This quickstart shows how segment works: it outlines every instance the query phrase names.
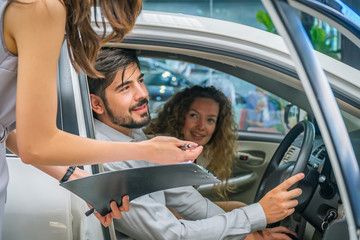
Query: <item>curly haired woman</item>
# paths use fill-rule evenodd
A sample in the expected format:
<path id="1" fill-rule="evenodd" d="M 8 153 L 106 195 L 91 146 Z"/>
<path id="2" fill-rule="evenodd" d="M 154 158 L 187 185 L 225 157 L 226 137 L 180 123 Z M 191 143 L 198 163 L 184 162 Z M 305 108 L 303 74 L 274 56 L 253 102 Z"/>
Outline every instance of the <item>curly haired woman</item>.
<path id="1" fill-rule="evenodd" d="M 156 118 L 154 118 L 144 132 L 153 135 L 167 135 L 195 142 L 204 147 L 201 155 L 195 162 L 204 167 L 214 174 L 219 179 L 225 181 L 222 185 L 217 187 L 217 193 L 223 198 L 227 197 L 226 193 L 232 190 L 228 183 L 231 173 L 231 169 L 233 162 L 237 127 L 233 118 L 231 105 L 224 93 L 214 87 L 204 87 L 197 85 L 185 89 L 177 93 L 169 100 L 164 105 L 158 114 Z M 241 205 L 232 206 L 236 202 L 218 202 L 217 204 L 226 211 L 229 211 L 236 207 L 240 207 L 244 205 L 243 203 L 237 203 Z"/>
<path id="2" fill-rule="evenodd" d="M 236 138 L 237 127 L 233 119 L 232 108 L 230 102 L 224 93 L 214 87 L 203 87 L 196 85 L 185 89 L 175 94 L 163 107 L 145 130 L 145 133 L 152 135 L 168 135 L 191 141 L 203 146 L 203 151 L 196 163 L 208 169 L 219 179 L 223 180 L 224 184 L 217 187 L 217 192 L 223 199 L 227 197 L 227 192 L 232 190 L 228 183 L 231 173 L 231 168 L 233 163 Z M 255 232 L 247 236 L 246 240 L 271 239 L 291 239 L 284 233 L 295 235 L 295 233 L 282 226 L 277 227 Z M 236 201 L 220 201 L 215 203 L 226 212 L 245 206 L 244 203 Z M 168 209 L 178 218 L 183 218 L 174 210 L 170 208 Z"/>

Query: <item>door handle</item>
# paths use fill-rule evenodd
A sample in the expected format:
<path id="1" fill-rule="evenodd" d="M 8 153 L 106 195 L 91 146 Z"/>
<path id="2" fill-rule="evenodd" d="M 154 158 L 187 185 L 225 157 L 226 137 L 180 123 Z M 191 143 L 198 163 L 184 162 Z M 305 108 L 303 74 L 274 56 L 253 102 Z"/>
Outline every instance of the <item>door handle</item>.
<path id="1" fill-rule="evenodd" d="M 244 163 L 242 162 L 253 165 L 258 165 L 262 164 L 265 160 L 265 157 L 262 157 L 256 156 L 250 153 L 241 152 L 237 152 L 235 155 L 235 157 L 238 161 L 240 163 Z"/>

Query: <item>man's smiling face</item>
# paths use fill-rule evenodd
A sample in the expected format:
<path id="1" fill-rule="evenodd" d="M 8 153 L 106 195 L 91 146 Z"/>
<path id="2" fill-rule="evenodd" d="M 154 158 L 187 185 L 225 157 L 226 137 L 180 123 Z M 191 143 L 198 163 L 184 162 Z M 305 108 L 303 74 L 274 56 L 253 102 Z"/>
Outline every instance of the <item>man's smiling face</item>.
<path id="1" fill-rule="evenodd" d="M 135 63 L 133 63 L 127 67 L 123 75 L 123 68 L 118 71 L 113 82 L 105 90 L 105 99 L 103 99 L 105 110 L 105 112 L 102 117 L 102 121 L 108 125 L 120 131 L 125 130 L 122 128 L 139 128 L 148 124 L 150 120 L 150 116 L 148 106 L 148 93 L 143 80 L 143 75 Z"/>

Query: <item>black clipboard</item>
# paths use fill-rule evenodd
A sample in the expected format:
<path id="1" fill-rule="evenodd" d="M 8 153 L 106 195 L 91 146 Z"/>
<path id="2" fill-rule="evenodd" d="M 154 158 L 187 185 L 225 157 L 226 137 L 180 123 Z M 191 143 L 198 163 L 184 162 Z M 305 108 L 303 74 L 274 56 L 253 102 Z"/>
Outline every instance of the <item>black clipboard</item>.
<path id="1" fill-rule="evenodd" d="M 104 216 L 111 211 L 110 206 L 110 201 L 116 201 L 119 206 L 123 196 L 128 194 L 130 201 L 139 197 L 156 191 L 185 186 L 190 186 L 206 184 L 217 184 L 221 182 L 210 173 L 206 172 L 203 168 L 193 163 L 183 163 L 185 164 L 164 165 L 127 169 L 101 173 L 75 180 L 62 183 L 59 185 L 69 190 L 84 200 L 95 208 L 97 212 Z"/>

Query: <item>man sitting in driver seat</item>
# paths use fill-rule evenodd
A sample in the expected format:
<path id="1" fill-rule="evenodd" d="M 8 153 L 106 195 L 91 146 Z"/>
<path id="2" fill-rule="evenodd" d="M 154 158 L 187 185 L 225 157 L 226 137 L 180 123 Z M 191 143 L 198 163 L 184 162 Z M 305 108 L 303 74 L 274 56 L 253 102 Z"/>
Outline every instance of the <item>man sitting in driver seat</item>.
<path id="1" fill-rule="evenodd" d="M 290 231 L 282 227 L 271 230 L 264 230 L 267 224 L 277 222 L 293 213 L 297 202 L 294 198 L 302 194 L 300 189 L 288 190 L 291 185 L 304 178 L 302 173 L 288 179 L 265 195 L 259 202 L 226 213 L 219 207 L 204 197 L 193 187 L 185 187 L 156 192 L 138 198 L 130 202 L 130 211 L 124 214 L 121 220 L 113 221 L 120 238 L 125 234 L 133 239 L 244 239 L 251 233 L 262 230 L 263 236 L 280 237 L 279 239 L 290 239 L 285 233 Z M 139 62 L 134 51 L 114 48 L 112 49 L 102 49 L 95 64 L 96 70 L 104 74 L 105 79 L 95 79 L 89 78 L 90 96 L 95 119 L 96 139 L 127 142 L 147 139 L 140 127 L 146 126 L 150 120 L 150 116 L 148 108 L 148 95 L 139 66 Z M 106 171 L 157 165 L 144 161 L 134 161 L 130 160 L 125 162 L 115 162 L 103 165 Z M 169 208 L 181 215 L 184 219 L 176 218 Z M 263 237 L 259 234 L 248 237 Z"/>

